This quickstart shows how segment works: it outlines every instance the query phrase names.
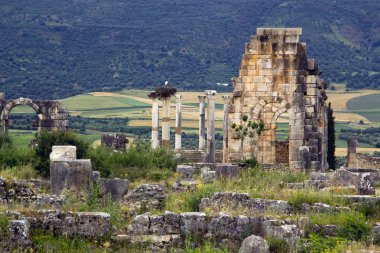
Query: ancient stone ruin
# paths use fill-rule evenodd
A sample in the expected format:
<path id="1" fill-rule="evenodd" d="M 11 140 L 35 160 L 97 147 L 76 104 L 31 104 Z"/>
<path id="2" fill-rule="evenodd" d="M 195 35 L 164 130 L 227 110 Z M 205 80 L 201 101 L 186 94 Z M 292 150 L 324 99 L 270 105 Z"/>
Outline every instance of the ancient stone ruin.
<path id="1" fill-rule="evenodd" d="M 25 105 L 31 107 L 35 111 L 39 118 L 38 123 L 38 130 L 67 130 L 69 125 L 68 116 L 68 110 L 64 107 L 60 101 L 49 100 L 45 101 L 39 100 L 32 100 L 28 98 L 20 98 L 13 100 L 6 100 L 4 97 L 4 93 L 0 93 L 0 109 L 1 113 L 0 120 L 0 124 L 2 127 L 3 131 L 7 131 L 10 126 L 9 116 L 13 108 L 20 105 Z"/>
<path id="2" fill-rule="evenodd" d="M 258 139 L 253 151 L 247 140 L 242 150 L 238 140 L 234 138 L 233 129 L 229 128 L 228 145 L 226 154 L 231 161 L 238 160 L 242 152 L 247 159 L 253 155 L 263 164 L 276 164 L 280 158 L 276 156 L 276 124 L 280 116 L 287 112 L 289 116 L 289 153 L 288 162 L 291 169 L 309 169 L 318 170 L 327 168 L 327 115 L 325 102 L 327 98 L 323 81 L 320 77 L 321 73 L 315 60 L 307 58 L 306 44 L 300 42 L 302 28 L 258 28 L 257 33 L 246 46 L 241 65 L 239 76 L 233 79 L 234 92 L 228 117 L 230 122 L 240 123 L 242 115 L 247 115 L 250 119 L 263 122 L 266 130 Z M 305 160 L 301 154 L 302 148 L 310 158 L 310 168 L 306 167 Z"/>
<path id="3" fill-rule="evenodd" d="M 120 151 L 125 151 L 126 149 L 126 144 L 130 143 L 125 134 L 103 134 L 101 138 L 101 145 L 112 148 L 113 150 Z"/>
<path id="4" fill-rule="evenodd" d="M 315 60 L 307 58 L 306 49 L 306 44 L 300 42 L 302 28 L 258 28 L 257 33 L 246 46 L 241 65 L 239 77 L 233 78 L 234 90 L 232 96 L 224 96 L 223 149 L 223 162 L 237 162 L 243 158 L 248 159 L 254 156 L 262 165 L 286 164 L 292 169 L 321 170 L 328 168 L 327 157 L 327 113 L 325 84 L 320 77 L 321 73 Z M 215 99 L 216 91 L 209 90 L 199 97 L 199 147 L 197 151 L 181 150 L 181 96 L 177 96 L 176 138 L 175 151 L 184 155 L 189 154 L 198 156 L 198 161 L 214 163 L 216 159 L 215 140 Z M 254 122 L 262 122 L 264 126 L 264 132 L 255 139 L 253 146 L 247 137 L 242 146 L 231 124 L 240 124 L 244 115 Z M 162 126 L 162 145 L 168 147 L 170 143 L 170 106 L 169 97 L 161 98 L 164 111 L 164 116 Z M 148 95 L 153 99 L 152 114 L 152 146 L 156 149 L 159 145 L 158 137 L 159 123 L 159 96 Z M 277 141 L 276 136 L 277 122 L 280 116 L 288 114 L 289 134 L 287 141 Z"/>

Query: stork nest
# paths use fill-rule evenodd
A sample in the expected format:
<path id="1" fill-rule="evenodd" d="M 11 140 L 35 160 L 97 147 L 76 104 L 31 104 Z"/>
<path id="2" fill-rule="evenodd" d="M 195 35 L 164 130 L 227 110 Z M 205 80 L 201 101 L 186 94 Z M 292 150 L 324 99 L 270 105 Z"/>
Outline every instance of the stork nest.
<path id="1" fill-rule="evenodd" d="M 157 98 L 162 99 L 169 98 L 174 95 L 177 91 L 177 89 L 176 88 L 165 85 L 164 85 L 156 88 L 156 90 L 148 94 L 148 97 L 151 98 Z"/>

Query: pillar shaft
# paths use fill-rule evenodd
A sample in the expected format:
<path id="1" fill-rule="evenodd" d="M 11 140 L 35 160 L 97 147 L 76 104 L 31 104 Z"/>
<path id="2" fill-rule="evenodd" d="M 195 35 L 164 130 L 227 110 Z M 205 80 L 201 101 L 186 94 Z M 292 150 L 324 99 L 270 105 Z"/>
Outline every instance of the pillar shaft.
<path id="1" fill-rule="evenodd" d="M 347 167 L 350 168 L 357 168 L 357 140 L 355 139 L 348 139 L 347 142 Z"/>
<path id="2" fill-rule="evenodd" d="M 229 96 L 222 96 L 224 104 L 224 108 L 223 109 L 224 113 L 223 128 L 223 162 L 226 163 L 227 163 L 228 159 L 228 134 L 229 122 L 228 118 L 229 106 L 231 99 L 231 97 Z"/>
<path id="3" fill-rule="evenodd" d="M 206 150 L 206 136 L 205 117 L 205 112 L 206 100 L 206 96 L 202 95 L 203 96 L 198 96 L 199 100 L 199 150 Z"/>
<path id="4" fill-rule="evenodd" d="M 175 152 L 180 152 L 182 148 L 181 141 L 181 137 L 182 131 L 181 127 L 182 119 L 182 95 L 176 95 L 176 120 L 175 139 Z"/>
<path id="5" fill-rule="evenodd" d="M 163 98 L 162 101 L 163 116 L 162 121 L 162 146 L 168 148 L 170 147 L 170 98 Z"/>
<path id="6" fill-rule="evenodd" d="M 215 162 L 215 97 L 216 91 L 212 90 L 208 90 L 204 92 L 207 94 L 208 105 L 207 116 L 207 147 L 206 151 L 208 160 L 208 162 L 213 163 Z"/>
<path id="7" fill-rule="evenodd" d="M 157 98 L 153 98 L 152 105 L 152 144 L 152 148 L 155 149 L 159 147 L 159 99 Z"/>

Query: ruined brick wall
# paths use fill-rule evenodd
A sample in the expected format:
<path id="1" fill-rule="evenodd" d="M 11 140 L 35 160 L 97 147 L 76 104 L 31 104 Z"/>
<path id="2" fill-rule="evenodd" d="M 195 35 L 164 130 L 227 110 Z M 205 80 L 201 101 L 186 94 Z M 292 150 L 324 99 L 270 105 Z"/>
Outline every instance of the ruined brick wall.
<path id="1" fill-rule="evenodd" d="M 312 169 L 318 170 L 326 167 L 327 141 L 327 118 L 325 101 L 326 97 L 322 81 L 319 77 L 320 73 L 318 66 L 313 59 L 308 59 L 306 53 L 306 44 L 298 42 L 303 31 L 299 28 L 258 28 L 256 33 L 246 45 L 240 68 L 239 76 L 233 79 L 234 90 L 229 115 L 229 122 L 240 124 L 242 115 L 248 115 L 250 119 L 263 121 L 266 130 L 256 141 L 257 145 L 252 150 L 259 162 L 266 164 L 276 164 L 276 123 L 279 116 L 284 113 L 289 113 L 289 156 L 288 161 L 291 168 L 296 169 L 306 169 L 301 161 L 299 147 L 307 145 L 310 151 Z M 250 158 L 252 149 L 247 137 L 241 151 L 240 140 L 236 139 L 233 130 L 229 127 L 229 134 L 227 155 L 229 161 L 240 160 L 242 151 L 245 158 Z"/>

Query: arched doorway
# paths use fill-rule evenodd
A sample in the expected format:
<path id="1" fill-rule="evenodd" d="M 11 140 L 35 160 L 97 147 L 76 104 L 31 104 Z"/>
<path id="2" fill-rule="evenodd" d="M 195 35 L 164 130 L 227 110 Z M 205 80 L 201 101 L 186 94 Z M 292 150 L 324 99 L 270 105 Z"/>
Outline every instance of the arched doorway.
<path id="1" fill-rule="evenodd" d="M 11 122 L 9 118 L 12 110 L 16 107 L 19 106 L 27 106 L 33 109 L 33 110 L 36 114 L 38 118 L 38 126 L 38 130 L 40 130 L 40 122 L 43 118 L 43 116 L 39 106 L 30 99 L 26 98 L 18 98 L 20 99 L 11 100 L 5 105 L 1 113 L 1 117 L 0 118 L 3 131 L 7 131 L 11 125 Z"/>

